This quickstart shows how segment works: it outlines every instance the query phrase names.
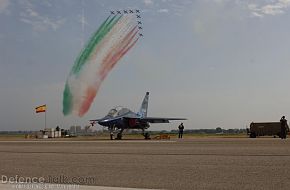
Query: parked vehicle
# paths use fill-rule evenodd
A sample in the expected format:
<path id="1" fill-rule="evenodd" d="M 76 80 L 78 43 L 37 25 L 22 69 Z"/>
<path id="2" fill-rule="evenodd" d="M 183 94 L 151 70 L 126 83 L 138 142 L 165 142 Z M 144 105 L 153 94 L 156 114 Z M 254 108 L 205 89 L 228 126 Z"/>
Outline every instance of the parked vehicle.
<path id="1" fill-rule="evenodd" d="M 257 123 L 253 122 L 250 124 L 249 137 L 251 138 L 255 138 L 258 136 L 266 136 L 281 137 L 281 123 L 279 122 L 259 122 Z M 289 128 L 287 125 L 288 130 L 289 132 Z"/>

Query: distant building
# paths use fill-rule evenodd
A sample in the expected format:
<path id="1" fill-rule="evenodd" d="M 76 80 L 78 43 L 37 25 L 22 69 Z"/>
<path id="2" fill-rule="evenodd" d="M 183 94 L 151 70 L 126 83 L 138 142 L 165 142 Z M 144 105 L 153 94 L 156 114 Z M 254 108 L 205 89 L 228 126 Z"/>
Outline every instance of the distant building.
<path id="1" fill-rule="evenodd" d="M 36 133 L 36 138 L 60 138 L 61 136 L 61 131 L 57 131 L 53 128 L 47 128 L 45 129 L 40 131 Z"/>
<path id="2" fill-rule="evenodd" d="M 82 131 L 81 126 L 76 126 L 76 131 L 77 133 L 81 133 Z"/>
<path id="3" fill-rule="evenodd" d="M 92 133 L 93 131 L 94 130 L 90 127 L 92 126 L 85 126 L 84 131 L 84 133 Z"/>
<path id="4" fill-rule="evenodd" d="M 81 133 L 82 132 L 81 127 L 82 126 L 71 126 L 70 129 L 70 134 L 75 134 L 76 135 Z"/>

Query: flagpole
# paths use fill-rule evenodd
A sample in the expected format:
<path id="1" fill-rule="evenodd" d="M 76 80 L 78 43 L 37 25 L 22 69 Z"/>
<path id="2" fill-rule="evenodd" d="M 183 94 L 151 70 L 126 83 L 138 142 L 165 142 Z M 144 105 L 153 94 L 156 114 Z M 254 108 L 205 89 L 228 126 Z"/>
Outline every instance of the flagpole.
<path id="1" fill-rule="evenodd" d="M 46 128 L 46 115 L 47 111 L 47 107 L 46 105 L 45 114 L 45 130 Z"/>

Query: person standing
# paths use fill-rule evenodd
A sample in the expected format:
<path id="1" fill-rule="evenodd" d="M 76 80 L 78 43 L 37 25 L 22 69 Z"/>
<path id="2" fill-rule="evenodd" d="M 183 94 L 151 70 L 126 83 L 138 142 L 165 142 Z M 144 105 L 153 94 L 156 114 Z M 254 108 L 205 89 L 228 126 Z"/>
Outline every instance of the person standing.
<path id="1" fill-rule="evenodd" d="M 280 118 L 281 130 L 280 135 L 281 139 L 286 139 L 287 131 L 288 126 L 287 121 L 285 118 L 285 116 L 282 116 L 281 120 Z"/>
<path id="2" fill-rule="evenodd" d="M 183 134 L 184 126 L 182 122 L 178 127 L 179 131 L 179 135 L 178 138 L 182 138 L 183 136 Z"/>

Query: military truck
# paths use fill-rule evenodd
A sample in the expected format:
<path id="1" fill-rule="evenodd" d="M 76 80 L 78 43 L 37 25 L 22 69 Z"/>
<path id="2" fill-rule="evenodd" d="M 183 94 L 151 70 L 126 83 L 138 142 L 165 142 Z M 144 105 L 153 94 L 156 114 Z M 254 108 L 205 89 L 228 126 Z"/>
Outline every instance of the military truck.
<path id="1" fill-rule="evenodd" d="M 250 138 L 255 138 L 258 136 L 266 136 L 281 137 L 281 123 L 279 122 L 262 122 L 256 123 L 258 122 L 253 122 L 250 124 L 250 128 L 248 132 Z M 287 129 L 289 132 L 289 128 L 287 124 Z"/>

